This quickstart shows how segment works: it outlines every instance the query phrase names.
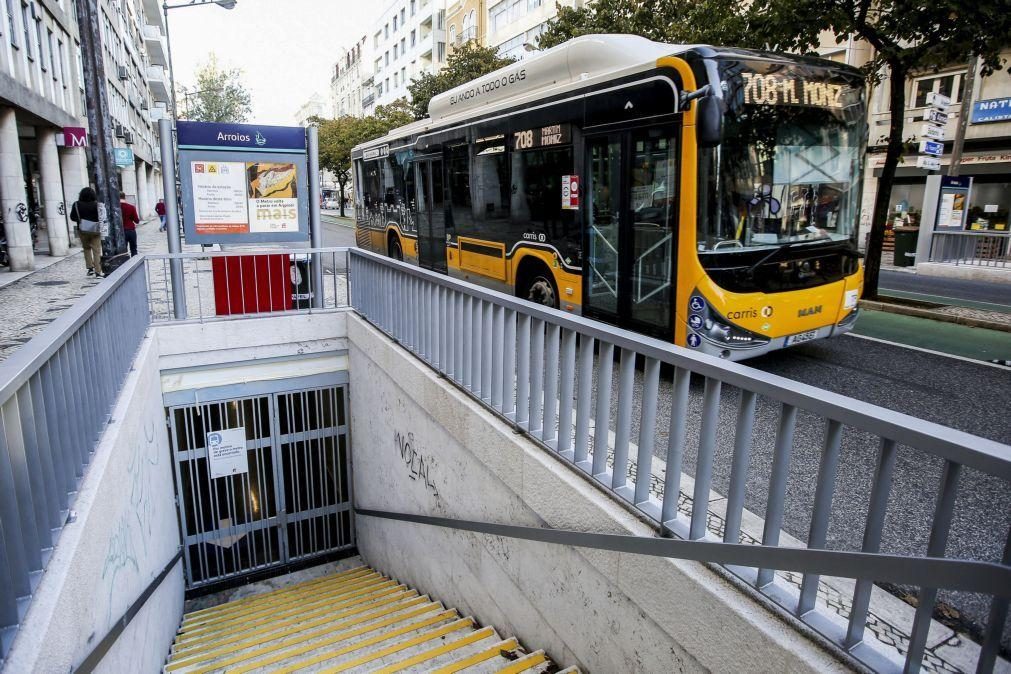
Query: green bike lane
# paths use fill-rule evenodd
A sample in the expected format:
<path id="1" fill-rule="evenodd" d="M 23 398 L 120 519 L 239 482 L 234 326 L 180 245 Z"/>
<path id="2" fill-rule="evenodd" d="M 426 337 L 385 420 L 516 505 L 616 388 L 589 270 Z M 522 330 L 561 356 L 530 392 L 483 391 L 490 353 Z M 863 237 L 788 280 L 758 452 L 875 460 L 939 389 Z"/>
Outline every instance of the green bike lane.
<path id="1" fill-rule="evenodd" d="M 855 325 L 853 333 L 866 337 L 986 362 L 993 361 L 1011 361 L 1011 332 L 972 327 L 929 319 L 879 311 L 863 310 Z"/>

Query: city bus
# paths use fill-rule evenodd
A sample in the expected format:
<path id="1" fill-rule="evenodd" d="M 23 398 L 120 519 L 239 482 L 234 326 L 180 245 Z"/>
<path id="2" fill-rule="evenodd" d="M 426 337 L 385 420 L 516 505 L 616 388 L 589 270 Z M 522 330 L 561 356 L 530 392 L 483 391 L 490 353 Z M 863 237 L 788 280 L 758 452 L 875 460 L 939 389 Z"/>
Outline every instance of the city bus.
<path id="1" fill-rule="evenodd" d="M 863 276 L 856 240 L 862 165 L 867 135 L 863 79 L 857 70 L 826 60 L 730 48 L 667 45 L 628 35 L 588 35 L 535 54 L 432 98 L 427 117 L 353 149 L 356 239 L 360 247 L 565 311 L 577 313 L 733 361 L 847 332 L 855 323 Z"/>

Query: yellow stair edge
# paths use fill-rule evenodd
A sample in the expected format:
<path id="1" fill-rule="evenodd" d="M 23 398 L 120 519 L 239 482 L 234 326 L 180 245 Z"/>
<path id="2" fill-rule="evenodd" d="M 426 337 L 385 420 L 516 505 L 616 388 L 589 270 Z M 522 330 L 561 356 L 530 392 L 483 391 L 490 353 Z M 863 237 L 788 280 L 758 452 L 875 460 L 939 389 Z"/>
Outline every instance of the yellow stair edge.
<path id="1" fill-rule="evenodd" d="M 434 671 L 434 674 L 454 674 L 472 666 L 476 665 L 491 659 L 502 656 L 503 652 L 511 652 L 518 648 L 519 644 L 517 638 L 510 638 L 494 644 L 486 650 L 472 655 L 468 657 Z"/>
<path id="2" fill-rule="evenodd" d="M 279 588 L 263 593 L 252 595 L 214 606 L 196 610 L 186 613 L 183 617 L 184 621 L 188 618 L 212 613 L 242 605 L 274 596 L 287 593 L 295 589 L 304 587 L 327 581 L 335 580 L 355 574 L 366 572 L 376 572 L 370 567 L 364 565 L 334 574 L 330 574 L 284 587 Z"/>
<path id="3" fill-rule="evenodd" d="M 394 674 L 408 668 L 431 660 L 478 641 L 494 636 L 495 632 L 493 627 L 485 627 L 474 631 L 458 640 L 444 643 L 436 647 L 410 657 L 393 665 L 377 670 L 383 674 Z"/>
<path id="4" fill-rule="evenodd" d="M 547 662 L 547 658 L 543 650 L 537 650 L 516 660 L 509 665 L 499 670 L 498 674 L 518 674 L 543 663 Z"/>
<path id="5" fill-rule="evenodd" d="M 242 615 L 258 612 L 273 606 L 295 603 L 307 596 L 311 596 L 321 593 L 331 593 L 358 586 L 385 577 L 375 572 L 369 572 L 348 578 L 330 579 L 307 586 L 300 584 L 291 586 L 287 592 L 277 594 L 270 592 L 258 595 L 256 601 L 244 602 L 228 609 L 211 614 L 203 614 L 191 617 L 184 616 L 179 631 L 184 632 L 199 626 L 217 623 Z"/>

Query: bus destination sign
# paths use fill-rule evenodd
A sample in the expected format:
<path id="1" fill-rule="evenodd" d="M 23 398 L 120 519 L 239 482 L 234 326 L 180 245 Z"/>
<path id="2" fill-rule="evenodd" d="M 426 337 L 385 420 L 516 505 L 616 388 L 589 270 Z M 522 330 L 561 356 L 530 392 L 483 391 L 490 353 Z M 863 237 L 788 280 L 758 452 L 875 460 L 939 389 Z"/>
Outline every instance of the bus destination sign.
<path id="1" fill-rule="evenodd" d="M 741 74 L 744 84 L 743 91 L 744 103 L 751 105 L 788 105 L 822 107 L 832 109 L 842 109 L 854 102 L 854 88 L 848 85 L 808 79 L 798 76 L 780 76 L 746 72 Z"/>
<path id="2" fill-rule="evenodd" d="M 389 153 L 389 144 L 367 149 L 363 151 L 363 159 L 367 161 L 370 160 L 380 159 L 388 157 Z"/>
<path id="3" fill-rule="evenodd" d="M 534 129 L 514 132 L 514 150 L 525 150 L 571 143 L 571 130 L 569 124 L 557 124 Z"/>

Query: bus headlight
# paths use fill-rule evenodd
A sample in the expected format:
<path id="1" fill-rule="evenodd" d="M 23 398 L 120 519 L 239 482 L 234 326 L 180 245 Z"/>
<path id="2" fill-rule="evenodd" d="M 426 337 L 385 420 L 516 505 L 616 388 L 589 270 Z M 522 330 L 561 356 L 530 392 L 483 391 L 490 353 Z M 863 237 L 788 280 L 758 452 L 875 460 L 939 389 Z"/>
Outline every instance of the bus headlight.
<path id="1" fill-rule="evenodd" d="M 733 323 L 714 310 L 710 305 L 701 295 L 693 294 L 689 307 L 690 312 L 688 324 L 689 332 L 694 331 L 698 336 L 711 343 L 723 347 L 742 349 L 753 348 L 769 344 L 769 338 L 745 329 Z"/>

